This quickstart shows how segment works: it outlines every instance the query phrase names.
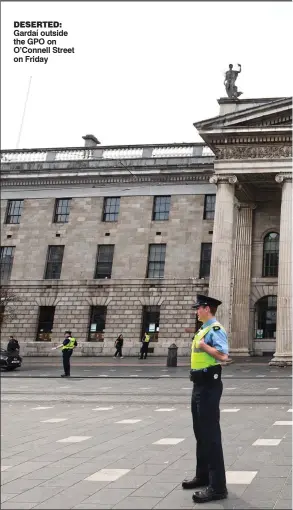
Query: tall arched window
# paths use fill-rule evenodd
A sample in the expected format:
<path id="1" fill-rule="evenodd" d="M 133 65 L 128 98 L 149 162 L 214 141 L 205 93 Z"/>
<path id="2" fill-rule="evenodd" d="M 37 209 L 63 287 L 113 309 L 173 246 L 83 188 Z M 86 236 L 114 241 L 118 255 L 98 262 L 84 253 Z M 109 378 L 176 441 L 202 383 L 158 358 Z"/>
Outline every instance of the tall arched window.
<path id="1" fill-rule="evenodd" d="M 277 304 L 277 296 L 272 295 L 270 296 L 266 296 L 262 298 L 256 303 L 256 307 L 255 312 L 256 312 L 255 331 L 255 338 L 268 338 L 272 339 L 276 337 L 276 326 Z"/>
<path id="2" fill-rule="evenodd" d="M 263 277 L 278 277 L 279 250 L 279 234 L 275 232 L 270 232 L 265 236 L 263 246 Z"/>

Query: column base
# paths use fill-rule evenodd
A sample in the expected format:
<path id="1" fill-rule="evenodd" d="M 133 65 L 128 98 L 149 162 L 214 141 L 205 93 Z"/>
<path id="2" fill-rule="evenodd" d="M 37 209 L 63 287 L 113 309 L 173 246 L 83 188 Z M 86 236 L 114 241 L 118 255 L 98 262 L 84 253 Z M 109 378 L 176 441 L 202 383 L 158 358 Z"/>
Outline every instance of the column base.
<path id="1" fill-rule="evenodd" d="M 290 353 L 275 353 L 273 358 L 272 359 L 269 363 L 270 366 L 277 366 L 281 367 L 286 366 L 292 366 L 292 354 Z"/>

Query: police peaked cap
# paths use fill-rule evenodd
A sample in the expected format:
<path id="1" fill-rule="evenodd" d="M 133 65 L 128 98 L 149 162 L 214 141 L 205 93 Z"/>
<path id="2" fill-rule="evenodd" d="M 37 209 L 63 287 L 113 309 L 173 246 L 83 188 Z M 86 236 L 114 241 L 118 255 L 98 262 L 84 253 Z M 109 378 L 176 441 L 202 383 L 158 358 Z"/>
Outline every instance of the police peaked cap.
<path id="1" fill-rule="evenodd" d="M 217 307 L 222 304 L 222 302 L 214 298 L 198 294 L 197 297 L 197 302 L 191 307 L 194 309 L 196 309 L 201 306 L 210 306 Z"/>

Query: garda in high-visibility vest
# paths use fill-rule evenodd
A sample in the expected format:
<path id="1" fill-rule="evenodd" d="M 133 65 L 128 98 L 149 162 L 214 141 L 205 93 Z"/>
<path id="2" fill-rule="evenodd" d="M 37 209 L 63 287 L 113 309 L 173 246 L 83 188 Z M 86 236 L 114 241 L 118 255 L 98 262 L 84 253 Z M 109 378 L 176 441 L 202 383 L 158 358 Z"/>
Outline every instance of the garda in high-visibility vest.
<path id="1" fill-rule="evenodd" d="M 67 350 L 74 349 L 76 340 L 74 337 L 70 337 L 69 339 L 69 343 L 65 345 L 63 345 L 62 350 L 63 352 L 63 350 Z"/>
<path id="2" fill-rule="evenodd" d="M 148 343 L 150 340 L 150 335 L 146 334 L 144 340 L 142 340 L 146 343 Z"/>
<path id="3" fill-rule="evenodd" d="M 191 356 L 191 370 L 199 370 L 210 367 L 220 363 L 212 356 L 199 348 L 199 342 L 210 330 L 216 326 L 225 331 L 224 327 L 218 322 L 213 322 L 213 323 L 198 331 L 195 335 L 192 343 Z"/>

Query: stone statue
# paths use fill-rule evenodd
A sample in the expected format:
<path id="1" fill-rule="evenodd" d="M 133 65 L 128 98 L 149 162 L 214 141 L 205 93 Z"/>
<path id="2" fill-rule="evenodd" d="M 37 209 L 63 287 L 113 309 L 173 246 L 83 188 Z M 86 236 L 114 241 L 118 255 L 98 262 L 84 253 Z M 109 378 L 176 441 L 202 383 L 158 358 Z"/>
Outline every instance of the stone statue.
<path id="1" fill-rule="evenodd" d="M 225 74 L 225 79 L 224 83 L 228 97 L 232 99 L 237 99 L 242 93 L 243 92 L 238 92 L 237 86 L 235 85 L 238 75 L 241 71 L 241 66 L 242 65 L 238 64 L 239 68 L 239 71 L 233 70 L 233 65 L 231 64 L 229 65 L 229 69 Z"/>

